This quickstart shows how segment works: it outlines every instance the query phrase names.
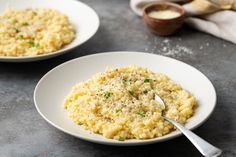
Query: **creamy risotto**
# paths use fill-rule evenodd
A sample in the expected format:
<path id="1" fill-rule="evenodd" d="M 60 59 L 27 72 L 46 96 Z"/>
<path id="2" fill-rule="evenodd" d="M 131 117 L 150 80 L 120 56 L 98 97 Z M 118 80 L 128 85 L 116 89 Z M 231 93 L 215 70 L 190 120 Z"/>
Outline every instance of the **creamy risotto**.
<path id="1" fill-rule="evenodd" d="M 123 68 L 112 68 L 108 67 L 105 71 L 97 74 L 88 80 L 75 85 L 65 101 L 64 106 L 68 113 L 70 118 L 76 123 L 96 133 L 101 134 L 106 137 L 116 139 L 122 141 L 126 139 L 147 139 L 162 136 L 174 130 L 173 125 L 163 119 L 162 115 L 164 115 L 179 122 L 179 123 L 184 124 L 189 117 L 193 114 L 193 110 L 196 103 L 194 97 L 187 91 L 181 88 L 182 87 L 169 79 L 166 75 L 159 73 L 155 73 L 146 68 L 131 65 Z M 165 108 L 153 99 L 155 94 L 159 95 L 166 104 Z"/>
<path id="2" fill-rule="evenodd" d="M 44 54 L 52 52 L 60 49 L 64 46 L 72 42 L 75 37 L 75 33 L 74 29 L 70 23 L 67 16 L 63 14 L 56 10 L 51 9 L 39 8 L 34 9 L 30 8 L 19 10 L 9 9 L 4 12 L 0 17 L 0 56 L 31 56 Z"/>

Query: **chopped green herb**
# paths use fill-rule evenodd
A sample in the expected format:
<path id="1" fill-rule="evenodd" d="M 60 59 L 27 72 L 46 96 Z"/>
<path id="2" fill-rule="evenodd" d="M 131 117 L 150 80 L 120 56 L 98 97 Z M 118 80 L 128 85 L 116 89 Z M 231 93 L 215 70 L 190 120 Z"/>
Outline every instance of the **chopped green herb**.
<path id="1" fill-rule="evenodd" d="M 34 47 L 35 45 L 34 41 L 31 40 L 27 43 L 31 46 Z"/>
<path id="2" fill-rule="evenodd" d="M 112 95 L 112 93 L 108 91 L 106 91 L 103 96 L 107 99 Z"/>
<path id="3" fill-rule="evenodd" d="M 117 71 L 118 73 L 118 69 L 114 69 Z"/>
<path id="4" fill-rule="evenodd" d="M 142 92 L 145 94 L 147 94 L 149 92 L 146 90 Z"/>
<path id="5" fill-rule="evenodd" d="M 143 112 L 134 112 L 134 113 L 143 117 L 145 117 L 145 113 Z"/>
<path id="6" fill-rule="evenodd" d="M 35 44 L 36 49 L 37 48 L 41 46 L 37 43 L 38 44 Z"/>
<path id="7" fill-rule="evenodd" d="M 19 29 L 15 28 L 16 33 L 19 33 L 21 31 Z"/>
<path id="8" fill-rule="evenodd" d="M 128 91 L 130 95 L 134 95 L 134 91 L 129 91 L 131 90 Z"/>
<path id="9" fill-rule="evenodd" d="M 116 113 L 120 112 L 121 110 L 122 112 L 122 108 L 118 109 L 116 109 Z"/>
<path id="10" fill-rule="evenodd" d="M 12 19 L 14 20 L 12 21 L 14 24 L 18 22 L 16 19 Z"/>
<path id="11" fill-rule="evenodd" d="M 26 22 L 25 22 L 21 24 L 23 25 L 21 26 L 28 26 L 30 24 Z"/>
<path id="12" fill-rule="evenodd" d="M 39 47 L 40 46 L 37 42 L 37 44 L 32 40 L 31 39 L 28 43 L 30 46 L 35 47 Z"/>
<path id="13" fill-rule="evenodd" d="M 22 40 L 24 37 L 21 33 L 19 36 Z"/>
<path id="14" fill-rule="evenodd" d="M 127 84 L 130 85 L 132 84 L 132 81 L 128 81 Z"/>
<path id="15" fill-rule="evenodd" d="M 33 11 L 33 15 L 36 16 L 37 14 L 37 13 Z"/>
<path id="16" fill-rule="evenodd" d="M 122 79 L 122 80 L 124 84 L 127 80 L 123 78 Z"/>
<path id="17" fill-rule="evenodd" d="M 124 138 L 120 136 L 118 140 L 119 141 L 125 141 L 125 139 Z"/>
<path id="18" fill-rule="evenodd" d="M 146 83 L 150 82 L 151 79 L 146 79 L 145 78 L 144 83 Z"/>

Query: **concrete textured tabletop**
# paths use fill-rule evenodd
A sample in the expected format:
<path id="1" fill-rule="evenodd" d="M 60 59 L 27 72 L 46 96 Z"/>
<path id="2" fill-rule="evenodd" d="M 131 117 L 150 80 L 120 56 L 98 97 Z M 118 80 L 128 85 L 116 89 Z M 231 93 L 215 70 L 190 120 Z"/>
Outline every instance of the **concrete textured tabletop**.
<path id="1" fill-rule="evenodd" d="M 236 45 L 197 31 L 185 26 L 180 32 L 173 36 L 169 37 L 159 37 L 150 33 L 141 19 L 135 15 L 130 9 L 128 0 L 82 0 L 95 9 L 100 17 L 101 23 L 99 30 L 93 38 L 86 43 L 71 52 L 56 58 L 34 63 L 0 63 L 0 157 L 80 157 L 84 156 L 105 157 L 137 156 L 186 157 L 200 157 L 201 155 L 189 141 L 183 136 L 164 142 L 151 145 L 134 147 L 118 147 L 101 145 L 88 142 L 75 138 L 60 131 L 50 125 L 37 113 L 33 100 L 33 94 L 34 88 L 40 78 L 51 69 L 60 64 L 71 59 L 90 54 L 108 51 L 117 51 L 121 50 L 138 51 L 153 53 L 168 56 L 185 62 L 195 67 L 204 73 L 212 82 L 216 89 L 218 99 L 216 109 L 210 118 L 201 126 L 194 131 L 195 133 L 224 150 L 222 157 L 236 157 L 236 51 Z M 204 90 L 204 85 L 201 89 Z"/>

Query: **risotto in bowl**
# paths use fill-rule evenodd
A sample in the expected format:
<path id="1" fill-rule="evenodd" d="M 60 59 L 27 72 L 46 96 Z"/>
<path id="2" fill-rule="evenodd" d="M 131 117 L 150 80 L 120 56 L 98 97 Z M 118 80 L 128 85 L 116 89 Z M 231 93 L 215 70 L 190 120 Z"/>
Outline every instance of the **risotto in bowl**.
<path id="1" fill-rule="evenodd" d="M 75 31 L 72 25 L 71 25 L 67 16 L 58 11 L 53 9 L 39 8 L 28 8 L 24 9 L 7 9 L 0 17 L 0 56 L 12 56 L 16 57 L 23 56 L 32 56 L 45 54 L 54 52 L 60 49 L 74 40 L 75 36 Z"/>
<path id="2" fill-rule="evenodd" d="M 209 117 L 214 110 L 216 103 L 216 93 L 214 87 L 207 77 L 195 68 L 183 62 L 164 56 L 147 53 L 124 51 L 112 52 L 101 53 L 80 57 L 57 66 L 42 77 L 36 86 L 34 92 L 34 100 L 35 106 L 40 115 L 50 124 L 60 130 L 68 134 L 83 140 L 101 144 L 121 146 L 130 146 L 143 145 L 166 141 L 181 135 L 181 132 L 177 130 L 169 123 L 162 118 L 163 115 L 179 122 L 187 128 L 191 130 L 203 124 Z M 154 101 L 154 94 L 160 96 L 166 104 L 165 108 L 161 105 Z"/>
<path id="3" fill-rule="evenodd" d="M 65 53 L 79 46 L 91 38 L 96 32 L 99 26 L 99 20 L 98 16 L 94 10 L 82 2 L 71 0 L 60 0 L 59 4 L 57 0 L 24 0 L 18 1 L 8 0 L 10 1 L 0 0 L 0 21 L 1 19 L 0 28 L 0 61 L 5 62 L 25 62 L 36 61 L 51 58 Z"/>
<path id="4" fill-rule="evenodd" d="M 120 68 L 113 68 L 107 67 L 105 71 L 98 73 L 91 78 L 74 86 L 71 92 L 65 100 L 64 107 L 68 112 L 69 117 L 77 124 L 82 126 L 86 129 L 102 135 L 107 138 L 111 138 L 121 141 L 128 139 L 148 139 L 162 136 L 167 134 L 174 130 L 173 125 L 163 119 L 163 115 L 175 120 L 184 125 L 188 118 L 193 114 L 196 103 L 194 96 L 190 93 L 174 82 L 167 76 L 161 73 L 155 73 L 146 68 L 131 65 Z M 154 100 L 154 95 L 159 95 L 164 101 L 167 107 L 165 107 Z"/>

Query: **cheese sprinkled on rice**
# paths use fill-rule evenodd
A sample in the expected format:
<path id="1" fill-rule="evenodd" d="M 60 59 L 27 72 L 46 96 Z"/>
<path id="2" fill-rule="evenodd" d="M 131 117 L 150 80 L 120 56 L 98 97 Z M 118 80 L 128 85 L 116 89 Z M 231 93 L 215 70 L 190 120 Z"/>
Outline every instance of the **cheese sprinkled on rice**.
<path id="1" fill-rule="evenodd" d="M 6 10 L 0 17 L 0 56 L 32 56 L 45 54 L 50 53 L 56 51 L 60 49 L 64 46 L 72 42 L 75 37 L 75 31 L 72 25 L 70 24 L 67 16 L 58 11 L 53 9 L 39 8 L 34 9 L 30 8 L 26 8 L 21 10 L 11 9 Z"/>

